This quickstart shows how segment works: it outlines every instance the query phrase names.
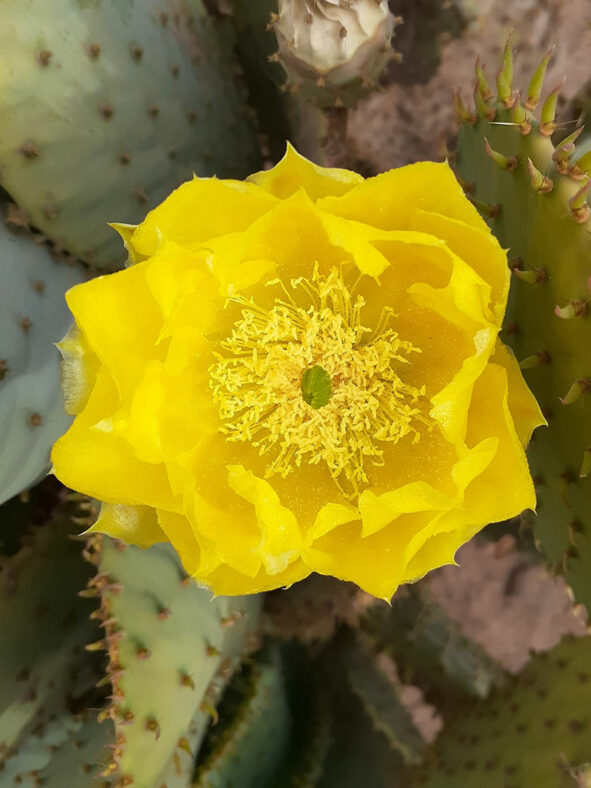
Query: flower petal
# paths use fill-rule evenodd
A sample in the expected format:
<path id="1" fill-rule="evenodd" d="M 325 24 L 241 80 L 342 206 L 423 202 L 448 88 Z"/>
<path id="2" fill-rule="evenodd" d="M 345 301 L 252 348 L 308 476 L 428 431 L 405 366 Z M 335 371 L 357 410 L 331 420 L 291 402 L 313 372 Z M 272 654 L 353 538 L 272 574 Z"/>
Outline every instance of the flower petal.
<path id="1" fill-rule="evenodd" d="M 156 543 L 169 541 L 167 536 L 160 526 L 155 509 L 145 506 L 127 506 L 115 504 L 103 503 L 97 521 L 84 533 L 104 533 L 127 544 L 133 544 L 143 548 L 149 547 Z"/>
<path id="2" fill-rule="evenodd" d="M 103 501 L 116 504 L 156 506 L 173 510 L 177 507 L 168 482 L 164 465 L 155 465 L 142 462 L 135 457 L 127 443 L 108 429 L 108 422 L 118 403 L 116 387 L 105 368 L 99 371 L 94 389 L 83 412 L 77 416 L 70 428 L 54 445 L 51 457 L 55 475 L 67 486 Z"/>
<path id="3" fill-rule="evenodd" d="M 524 447 L 528 444 L 534 430 L 539 426 L 546 426 L 547 422 L 535 397 L 528 387 L 525 381 L 517 360 L 510 349 L 498 339 L 492 360 L 503 367 L 507 373 L 508 387 L 508 405 L 519 439 Z"/>
<path id="4" fill-rule="evenodd" d="M 355 186 L 363 182 L 363 177 L 349 170 L 341 169 L 320 167 L 299 154 L 288 141 L 285 154 L 278 164 L 270 170 L 258 172 L 248 177 L 247 181 L 256 185 L 281 199 L 285 199 L 291 196 L 301 188 L 305 190 L 311 200 L 315 201 L 326 196 L 339 196 L 347 192 Z"/>
<path id="5" fill-rule="evenodd" d="M 122 398 L 130 397 L 137 381 L 141 376 L 147 358 L 162 357 L 164 351 L 157 348 L 157 340 L 162 319 L 160 310 L 147 284 L 146 277 L 147 263 L 140 263 L 130 268 L 105 276 L 98 277 L 73 288 L 66 295 L 67 302 L 84 337 L 95 354 L 111 373 Z"/>
<path id="6" fill-rule="evenodd" d="M 434 211 L 464 222 L 487 233 L 488 227 L 475 208 L 468 200 L 447 163 L 420 162 L 387 172 L 366 180 L 343 196 L 337 197 L 327 197 L 319 201 L 318 207 L 339 216 L 368 224 L 386 230 L 409 229 L 415 210 Z"/>
<path id="7" fill-rule="evenodd" d="M 255 185 L 239 181 L 194 177 L 194 179 L 183 184 L 170 195 L 161 205 L 149 212 L 144 221 L 138 226 L 129 242 L 135 253 L 149 257 L 157 251 L 163 236 L 184 247 L 195 249 L 204 242 L 219 235 L 244 230 L 257 218 L 272 208 L 277 201 L 275 197 Z"/>
<path id="8" fill-rule="evenodd" d="M 265 569 L 270 574 L 278 574 L 284 571 L 288 565 L 298 558 L 302 544 L 302 535 L 294 514 L 281 504 L 278 496 L 269 482 L 256 477 L 253 473 L 242 466 L 228 466 L 228 482 L 231 489 L 254 506 L 262 537 L 258 550 Z"/>

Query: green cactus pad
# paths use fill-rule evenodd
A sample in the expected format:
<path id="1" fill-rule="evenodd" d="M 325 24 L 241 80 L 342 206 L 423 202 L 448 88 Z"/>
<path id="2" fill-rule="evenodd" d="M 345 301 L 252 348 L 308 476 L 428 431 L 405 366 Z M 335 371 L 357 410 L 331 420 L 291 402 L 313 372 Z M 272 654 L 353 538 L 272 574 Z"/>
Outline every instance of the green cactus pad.
<path id="1" fill-rule="evenodd" d="M 457 166 L 463 185 L 487 218 L 491 228 L 507 252 L 514 272 L 503 338 L 513 347 L 528 383 L 537 398 L 550 425 L 537 430 L 528 452 L 538 496 L 537 517 L 533 518 L 534 534 L 554 570 L 565 574 L 577 600 L 591 608 L 591 390 L 591 316 L 587 313 L 591 270 L 591 218 L 587 199 L 591 162 L 577 164 L 577 128 L 560 129 L 555 117 L 559 86 L 539 101 L 548 54 L 521 95 L 512 86 L 512 51 L 508 41 L 497 81 L 498 96 L 494 97 L 477 65 L 476 112 L 470 111 L 456 94 L 456 107 L 461 123 L 458 141 Z M 540 104 L 539 120 L 534 118 L 532 108 Z"/>
<path id="2" fill-rule="evenodd" d="M 5 768 L 20 774 L 43 765 L 51 754 L 47 747 L 60 744 L 77 725 L 67 712 L 94 684 L 97 678 L 97 667 L 94 659 L 84 652 L 83 644 L 99 634 L 96 625 L 88 619 L 93 606 L 77 595 L 89 578 L 89 568 L 80 555 L 80 544 L 69 537 L 74 527 L 68 509 L 61 507 L 52 521 L 32 531 L 18 553 L 8 558 L 0 558 L 0 628 L 3 646 L 0 650 L 0 763 L 6 758 Z M 55 715 L 64 715 L 57 722 L 53 722 Z M 33 739 L 43 738 L 43 746 Z"/>
<path id="3" fill-rule="evenodd" d="M 424 743 L 399 695 L 398 689 L 377 664 L 375 656 L 368 649 L 352 638 L 347 638 L 340 647 L 339 655 L 350 690 L 360 703 L 375 730 L 385 738 L 392 750 L 398 752 L 406 763 L 416 763 L 421 760 Z"/>
<path id="4" fill-rule="evenodd" d="M 101 788 L 111 788 L 112 783 L 100 777 L 105 761 L 109 758 L 110 726 L 98 723 L 94 714 L 87 713 L 85 719 L 79 719 L 77 729 L 60 745 L 51 748 L 50 760 L 38 772 L 35 777 L 42 788 Z"/>
<path id="5" fill-rule="evenodd" d="M 591 637 L 565 640 L 549 652 L 535 655 L 519 675 L 512 677 L 505 689 L 496 691 L 488 701 L 458 704 L 446 716 L 446 725 L 431 750 L 424 766 L 419 769 L 410 784 L 424 788 L 534 788 L 573 788 L 586 783 L 576 782 L 575 776 L 591 762 L 591 672 Z"/>
<path id="6" fill-rule="evenodd" d="M 220 723 L 212 728 L 204 752 L 200 752 L 197 773 L 193 784 L 194 788 L 248 788 L 252 786 L 272 788 L 280 784 L 279 777 L 289 744 L 291 729 L 291 717 L 286 693 L 279 649 L 275 647 L 261 653 L 251 667 L 244 668 L 242 674 L 237 676 L 228 689 L 220 706 Z"/>
<path id="7" fill-rule="evenodd" d="M 201 0 L 103 0 L 94 3 L 77 0 L 4 0 L 0 5 L 0 182 L 25 211 L 31 223 L 82 260 L 101 267 L 123 263 L 120 241 L 107 222 L 135 223 L 192 174 L 240 178 L 258 167 L 257 138 L 245 112 L 243 97 L 236 85 L 231 42 L 207 14 Z"/>
<path id="8" fill-rule="evenodd" d="M 184 572 L 174 551 L 167 545 L 158 545 L 146 550 L 120 544 L 107 537 L 90 537 L 99 572 L 90 585 L 89 593 L 101 594 L 101 615 L 105 621 L 106 644 L 109 654 L 108 677 L 113 687 L 113 705 L 100 716 L 114 719 L 116 730 L 116 747 L 110 768 L 122 785 L 133 779 L 133 788 L 160 788 L 168 774 L 176 772 L 190 775 L 195 755 L 223 688 L 240 658 L 249 648 L 249 640 L 256 639 L 260 601 L 259 596 L 211 599 L 211 593 L 198 587 Z"/>
<path id="9" fill-rule="evenodd" d="M 64 411 L 59 369 L 59 354 L 53 344 L 61 339 L 71 320 L 64 298 L 65 290 L 83 280 L 83 272 L 52 259 L 47 248 L 38 245 L 28 236 L 15 235 L 0 220 L 0 436 L 0 504 L 35 483 L 49 468 L 49 454 L 52 444 L 67 428 L 71 420 Z"/>
<path id="10" fill-rule="evenodd" d="M 420 686 L 430 699 L 441 702 L 445 698 L 465 695 L 480 698 L 486 697 L 493 687 L 502 685 L 505 679 L 505 672 L 481 647 L 463 635 L 458 624 L 450 618 L 435 600 L 417 586 L 407 586 L 403 591 L 398 593 L 390 606 L 380 603 L 369 608 L 362 619 L 361 626 L 370 636 L 378 648 L 385 651 L 395 659 L 403 680 Z"/>

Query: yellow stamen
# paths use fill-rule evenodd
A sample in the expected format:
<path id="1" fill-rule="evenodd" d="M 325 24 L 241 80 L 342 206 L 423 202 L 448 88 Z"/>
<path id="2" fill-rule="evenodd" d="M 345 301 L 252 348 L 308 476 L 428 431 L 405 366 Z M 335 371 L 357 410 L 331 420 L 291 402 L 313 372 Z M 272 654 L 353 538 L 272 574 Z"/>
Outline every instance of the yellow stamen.
<path id="1" fill-rule="evenodd" d="M 354 299 L 337 269 L 322 277 L 316 266 L 311 279 L 301 278 L 290 283 L 293 291 L 302 293 L 307 304 L 301 307 L 280 282 L 289 300 L 276 299 L 271 309 L 262 309 L 254 301 L 239 297 L 232 299 L 243 305 L 242 318 L 235 323 L 230 336 L 219 345 L 227 355 L 216 354 L 217 360 L 210 368 L 210 384 L 228 440 L 249 442 L 263 455 L 271 455 L 266 475 L 280 474 L 284 478 L 304 462 L 311 464 L 325 462 L 338 487 L 348 495 L 354 495 L 369 482 L 365 464 L 381 465 L 383 461 L 381 442 L 396 443 L 411 432 L 413 441 L 420 439 L 415 423 L 429 424 L 419 406 L 425 391 L 403 382 L 396 371 L 409 362 L 408 355 L 420 350 L 398 336 L 389 324 L 394 315 L 392 309 L 384 309 L 374 330 L 360 322 L 365 301 L 359 294 Z M 321 407 L 313 407 L 302 395 L 302 376 L 313 367 L 321 367 L 332 383 L 329 400 Z"/>

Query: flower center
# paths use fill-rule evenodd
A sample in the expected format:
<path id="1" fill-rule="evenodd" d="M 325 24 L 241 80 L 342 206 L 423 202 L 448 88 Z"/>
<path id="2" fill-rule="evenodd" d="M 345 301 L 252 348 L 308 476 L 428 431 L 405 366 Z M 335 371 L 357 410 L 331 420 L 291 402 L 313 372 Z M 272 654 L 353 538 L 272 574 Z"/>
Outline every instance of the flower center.
<path id="1" fill-rule="evenodd" d="M 360 487 L 368 484 L 367 464 L 383 465 L 383 443 L 396 443 L 410 433 L 415 443 L 419 438 L 417 423 L 429 424 L 419 407 L 426 391 L 403 382 L 398 372 L 409 363 L 408 355 L 421 351 L 403 339 L 389 325 L 395 313 L 386 307 L 373 329 L 362 324 L 361 315 L 366 301 L 344 282 L 342 273 L 334 269 L 325 277 L 316 268 L 311 278 L 292 279 L 289 289 L 277 279 L 268 284 L 280 286 L 286 298 L 276 299 L 268 310 L 241 296 L 231 299 L 243 305 L 242 318 L 235 323 L 229 337 L 220 343 L 221 352 L 209 369 L 210 384 L 228 440 L 248 442 L 269 458 L 266 477 L 279 474 L 284 478 L 303 463 L 316 464 L 323 461 L 342 492 L 350 498 L 358 494 Z"/>

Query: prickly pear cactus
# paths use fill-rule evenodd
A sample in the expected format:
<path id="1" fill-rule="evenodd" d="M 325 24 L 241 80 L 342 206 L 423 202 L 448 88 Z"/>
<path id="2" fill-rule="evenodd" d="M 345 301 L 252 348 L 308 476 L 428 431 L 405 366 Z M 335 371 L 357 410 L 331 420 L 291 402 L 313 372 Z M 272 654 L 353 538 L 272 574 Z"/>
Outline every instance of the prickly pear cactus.
<path id="1" fill-rule="evenodd" d="M 66 429 L 71 419 L 64 411 L 59 369 L 59 353 L 53 346 L 63 335 L 71 320 L 64 298 L 65 290 L 85 279 L 83 272 L 52 259 L 47 247 L 37 245 L 28 235 L 14 235 L 0 219 L 0 436 L 0 504 L 37 481 L 49 468 L 49 454 L 52 444 Z"/>
<path id="2" fill-rule="evenodd" d="M 51 758 L 52 749 L 60 746 L 79 729 L 81 723 L 72 712 L 78 705 L 91 697 L 98 670 L 97 661 L 84 652 L 83 644 L 97 637 L 98 627 L 88 618 L 93 605 L 77 595 L 89 578 L 89 569 L 80 556 L 81 543 L 70 538 L 76 527 L 71 520 L 71 507 L 61 505 L 50 522 L 37 527 L 28 534 L 21 549 L 13 556 L 0 558 L 0 628 L 3 646 L 0 650 L 0 785 L 27 784 L 24 777 L 32 771 L 43 768 Z"/>
<path id="3" fill-rule="evenodd" d="M 224 699 L 225 710 L 220 706 L 220 715 L 229 715 L 226 723 L 219 730 L 213 727 L 206 752 L 200 752 L 200 762 L 194 782 L 194 788 L 224 788 L 232 785 L 241 786 L 252 785 L 267 786 L 280 785 L 279 778 L 289 745 L 291 729 L 291 716 L 287 699 L 279 650 L 276 646 L 259 656 L 252 666 L 244 671 L 244 675 L 238 677 Z"/>
<path id="4" fill-rule="evenodd" d="M 378 78 L 395 55 L 391 46 L 391 39 L 397 19 L 389 12 L 387 0 L 358 0 L 354 3 L 337 0 L 279 0 L 278 13 L 272 15 L 271 23 L 277 38 L 279 50 L 271 59 L 281 63 L 287 74 L 287 88 L 322 107 L 351 106 L 376 86 Z"/>
<path id="5" fill-rule="evenodd" d="M 522 672 L 512 678 L 506 689 L 497 692 L 488 701 L 459 705 L 445 717 L 444 729 L 432 748 L 424 766 L 417 770 L 411 785 L 426 788 L 527 788 L 535 786 L 546 788 L 572 788 L 589 784 L 582 780 L 591 760 L 591 741 L 589 737 L 591 697 L 591 638 L 586 637 L 573 640 L 567 639 L 550 651 L 534 656 Z"/>
<path id="6" fill-rule="evenodd" d="M 134 788 L 159 788 L 164 782 L 173 788 L 172 776 L 177 775 L 179 787 L 187 785 L 193 771 L 194 759 L 222 689 L 240 660 L 256 642 L 260 597 L 212 598 L 210 592 L 199 588 L 184 572 L 173 550 L 166 545 L 157 545 L 147 550 L 125 546 L 106 537 L 92 536 L 89 556 L 98 568 L 98 573 L 90 582 L 87 595 L 100 597 L 101 603 L 97 616 L 103 623 L 107 637 L 90 648 L 108 649 L 109 663 L 104 682 L 112 685 L 112 704 L 98 716 L 115 727 L 113 758 L 103 769 L 102 776 L 113 776 L 119 785 L 133 784 Z"/>
<path id="7" fill-rule="evenodd" d="M 30 222 L 82 260 L 100 266 L 122 264 L 120 241 L 106 222 L 136 222 L 192 174 L 242 177 L 257 167 L 258 156 L 256 136 L 246 116 L 243 96 L 235 84 L 230 41 L 217 29 L 200 0 L 99 0 L 93 3 L 76 0 L 3 0 L 0 8 L 0 183 L 24 209 Z"/>
<path id="8" fill-rule="evenodd" d="M 506 341 L 512 345 L 526 377 L 548 420 L 548 427 L 538 429 L 528 452 L 538 496 L 537 515 L 533 520 L 534 533 L 554 570 L 565 574 L 577 600 L 591 608 L 591 360 L 591 324 L 588 310 L 591 268 L 591 217 L 587 198 L 591 185 L 591 155 L 577 156 L 581 127 L 562 132 L 555 116 L 560 84 L 541 99 L 545 69 L 552 53 L 548 53 L 521 94 L 513 84 L 512 41 L 507 42 L 494 94 L 479 63 L 476 67 L 475 111 L 468 109 L 456 92 L 455 103 L 461 126 L 458 139 L 457 168 L 461 181 L 503 246 L 508 249 L 509 263 L 514 272 L 504 332 Z"/>

